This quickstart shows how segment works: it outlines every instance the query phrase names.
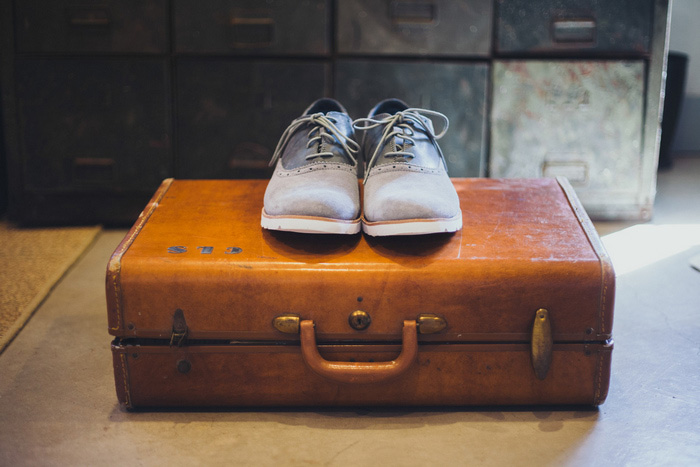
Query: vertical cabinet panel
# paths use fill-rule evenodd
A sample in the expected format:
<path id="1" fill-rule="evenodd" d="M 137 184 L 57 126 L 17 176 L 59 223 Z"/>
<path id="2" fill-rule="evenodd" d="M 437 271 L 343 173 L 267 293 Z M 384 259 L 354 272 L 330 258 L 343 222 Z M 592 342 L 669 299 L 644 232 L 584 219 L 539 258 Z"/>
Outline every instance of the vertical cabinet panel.
<path id="1" fill-rule="evenodd" d="M 168 72 L 165 60 L 155 59 L 132 60 L 122 59 L 33 59 L 25 58 L 17 61 L 17 80 L 24 175 L 27 189 L 37 191 L 56 190 L 111 189 L 151 190 L 156 188 L 161 180 L 172 174 L 172 157 L 170 147 L 170 97 Z"/>
<path id="2" fill-rule="evenodd" d="M 484 174 L 485 148 L 484 140 L 486 117 L 486 93 L 489 67 L 485 64 L 432 63 L 384 61 L 341 60 L 336 64 L 335 83 L 335 94 L 354 118 L 364 117 L 377 102 L 389 97 L 395 97 L 404 100 L 409 106 L 430 109 L 444 113 L 450 119 L 450 127 L 447 133 L 439 142 L 447 161 L 450 177 L 478 176 Z"/>
<path id="3" fill-rule="evenodd" d="M 283 131 L 315 98 L 335 96 L 355 118 L 364 117 L 379 100 L 396 96 L 412 106 L 443 112 L 450 120 L 449 132 L 440 140 L 451 177 L 568 177 L 589 213 L 596 218 L 648 218 L 653 204 L 659 91 L 663 71 L 668 0 L 355 0 L 103 0 L 99 2 L 64 0 L 11 0 L 1 22 L 13 37 L 3 47 L 5 105 L 2 116 L 18 134 L 9 138 L 8 164 L 16 181 L 12 195 L 18 201 L 12 217 L 37 218 L 61 204 L 77 211 L 74 201 L 89 199 L 97 211 L 101 200 L 152 191 L 163 178 L 268 178 L 272 171 L 266 166 Z"/>
<path id="4" fill-rule="evenodd" d="M 327 94 L 327 64 L 323 62 L 229 60 L 221 59 L 201 60 L 184 58 L 177 61 L 177 119 L 178 151 L 176 176 L 180 178 L 266 178 L 272 173 L 268 165 L 280 136 L 293 119 L 297 118 L 312 101 Z"/>
<path id="5" fill-rule="evenodd" d="M 604 216 L 607 204 L 613 204 L 626 194 L 633 194 L 640 189 L 642 125 L 644 101 L 644 63 L 640 61 L 595 62 L 591 61 L 503 61 L 494 63 L 491 149 L 490 154 L 490 176 L 495 177 L 520 177 L 567 176 L 575 188 L 585 206 Z"/>

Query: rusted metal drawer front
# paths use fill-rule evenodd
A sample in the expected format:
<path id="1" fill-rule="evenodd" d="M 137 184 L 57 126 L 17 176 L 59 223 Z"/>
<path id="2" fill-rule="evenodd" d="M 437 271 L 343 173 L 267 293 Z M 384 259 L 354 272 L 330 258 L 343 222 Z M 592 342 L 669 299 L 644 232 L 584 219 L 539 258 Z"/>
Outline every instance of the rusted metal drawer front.
<path id="1" fill-rule="evenodd" d="M 178 156 L 176 176 L 180 178 L 268 178 L 271 172 L 268 165 L 280 136 L 292 120 L 300 116 L 306 107 L 316 99 L 328 94 L 327 87 L 329 68 L 325 62 L 283 61 L 185 59 L 177 60 L 177 102 Z"/>
<path id="2" fill-rule="evenodd" d="M 354 118 L 364 117 L 376 103 L 389 97 L 395 97 L 404 100 L 409 106 L 426 108 L 444 113 L 450 119 L 450 127 L 447 133 L 439 142 L 447 161 L 450 177 L 481 176 L 485 170 L 485 124 L 488 65 L 478 63 L 416 63 L 389 61 L 339 60 L 336 65 L 335 95 L 343 103 Z"/>
<path id="3" fill-rule="evenodd" d="M 172 174 L 170 142 L 170 122 L 169 83 L 167 61 L 159 59 L 89 59 L 19 59 L 17 63 L 18 104 L 20 119 L 20 133 L 26 187 L 32 191 L 71 189 L 130 189 L 151 190 L 158 186 L 162 179 Z"/>
<path id="4" fill-rule="evenodd" d="M 175 0 L 173 4 L 174 10 L 174 28 L 175 50 L 179 53 L 206 53 L 243 55 L 248 54 L 291 54 L 326 55 L 330 52 L 329 11 L 328 0 L 275 0 L 263 2 L 256 0 L 216 0 L 204 2 L 198 2 L 191 0 Z"/>
<path id="5" fill-rule="evenodd" d="M 644 54 L 649 52 L 652 30 L 653 0 L 546 0 L 542 1 L 520 0 L 498 0 L 496 9 L 497 21 L 497 39 L 495 43 L 497 53 L 506 54 L 559 54 L 588 52 L 609 53 Z"/>
<path id="6" fill-rule="evenodd" d="M 516 178 L 520 177 L 567 176 L 586 208 L 615 202 L 617 196 L 636 193 L 640 189 L 642 125 L 644 106 L 644 63 L 640 61 L 496 61 L 494 65 L 490 173 L 492 177 Z"/>
<path id="7" fill-rule="evenodd" d="M 48 1 L 36 0 L 15 1 L 15 11 L 18 51 L 22 53 L 164 53 L 168 51 L 167 35 L 168 17 L 166 0 L 105 0 L 98 2 L 77 2 L 69 0 Z"/>
<path id="8" fill-rule="evenodd" d="M 422 55 L 467 56 L 487 56 L 490 52 L 493 7 L 491 0 L 378 0 L 343 0 L 337 2 L 336 10 L 337 18 L 337 45 L 339 53 L 350 54 Z"/>

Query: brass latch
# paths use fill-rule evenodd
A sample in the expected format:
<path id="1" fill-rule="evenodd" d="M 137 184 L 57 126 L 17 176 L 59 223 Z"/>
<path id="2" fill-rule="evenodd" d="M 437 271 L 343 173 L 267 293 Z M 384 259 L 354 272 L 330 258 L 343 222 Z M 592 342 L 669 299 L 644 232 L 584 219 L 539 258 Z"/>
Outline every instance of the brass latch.
<path id="1" fill-rule="evenodd" d="M 187 337 L 188 329 L 184 315 L 183 311 L 180 309 L 176 309 L 173 315 L 173 323 L 170 344 L 171 348 L 174 345 L 181 347 L 184 343 Z"/>
<path id="2" fill-rule="evenodd" d="M 299 334 L 300 330 L 300 322 L 301 320 L 299 314 L 285 314 L 278 316 L 273 319 L 273 323 L 274 328 L 283 333 L 290 334 Z"/>
<path id="3" fill-rule="evenodd" d="M 534 371 L 538 379 L 543 380 L 545 379 L 551 364 L 553 347 L 553 341 L 551 323 L 548 310 L 543 308 L 536 311 L 532 332 L 531 347 L 531 358 Z"/>
<path id="4" fill-rule="evenodd" d="M 421 334 L 432 334 L 437 333 L 441 331 L 446 328 L 447 324 L 445 319 L 437 315 L 429 313 L 421 314 L 417 317 L 418 332 Z"/>

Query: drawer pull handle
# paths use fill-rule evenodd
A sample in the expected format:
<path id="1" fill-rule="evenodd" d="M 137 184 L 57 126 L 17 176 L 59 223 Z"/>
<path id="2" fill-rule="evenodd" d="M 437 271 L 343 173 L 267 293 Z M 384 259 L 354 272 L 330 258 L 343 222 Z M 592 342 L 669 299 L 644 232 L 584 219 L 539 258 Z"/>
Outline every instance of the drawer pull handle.
<path id="1" fill-rule="evenodd" d="M 72 179 L 76 182 L 96 182 L 98 183 L 116 181 L 116 161 L 110 158 L 77 157 L 72 160 Z"/>
<path id="2" fill-rule="evenodd" d="M 437 18 L 437 7 L 434 3 L 430 2 L 400 1 L 393 1 L 390 6 L 390 15 L 392 22 L 398 25 L 423 24 L 427 24 L 435 22 Z"/>
<path id="3" fill-rule="evenodd" d="M 394 360 L 381 362 L 340 362 L 325 360 L 320 354 L 317 347 L 315 335 L 315 326 L 313 320 L 303 320 L 300 324 L 300 337 L 302 357 L 311 370 L 319 375 L 336 382 L 345 383 L 379 383 L 397 377 L 413 365 L 417 358 L 418 347 L 417 338 L 417 325 L 415 320 L 407 320 L 403 322 L 403 338 L 401 354 Z"/>
<path id="4" fill-rule="evenodd" d="M 596 23 L 594 20 L 586 19 L 557 19 L 552 22 L 552 38 L 554 43 L 572 43 L 593 45 L 595 43 Z"/>
<path id="5" fill-rule="evenodd" d="M 232 48 L 237 49 L 251 49 L 268 48 L 274 45 L 275 31 L 275 22 L 273 18 L 267 17 L 247 17 L 233 16 L 230 20 L 230 35 Z"/>
<path id="6" fill-rule="evenodd" d="M 67 11 L 68 21 L 71 26 L 76 27 L 105 27 L 111 25 L 111 20 L 109 12 L 107 9 L 95 8 L 69 8 Z"/>

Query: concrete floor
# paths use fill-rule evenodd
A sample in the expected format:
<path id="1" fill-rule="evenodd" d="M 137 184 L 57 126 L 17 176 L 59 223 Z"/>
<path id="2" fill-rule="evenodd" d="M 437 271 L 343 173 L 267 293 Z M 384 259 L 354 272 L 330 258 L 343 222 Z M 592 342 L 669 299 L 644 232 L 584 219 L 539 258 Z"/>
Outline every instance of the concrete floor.
<path id="1" fill-rule="evenodd" d="M 103 284 L 107 259 L 126 231 L 106 231 L 50 295 L 25 328 L 0 357 L 0 465 L 281 465 L 512 465 L 700 465 L 700 273 L 690 267 L 689 260 L 700 254 L 700 158 L 677 159 L 672 171 L 660 174 L 655 218 L 651 223 L 634 226 L 617 223 L 597 223 L 618 272 L 612 377 L 609 398 L 597 411 L 572 408 L 536 410 L 460 409 L 361 410 L 128 412 L 119 407 L 115 397 Z"/>

